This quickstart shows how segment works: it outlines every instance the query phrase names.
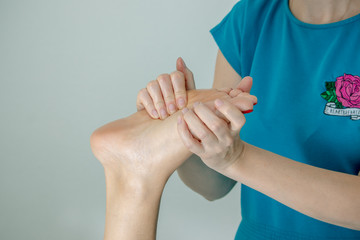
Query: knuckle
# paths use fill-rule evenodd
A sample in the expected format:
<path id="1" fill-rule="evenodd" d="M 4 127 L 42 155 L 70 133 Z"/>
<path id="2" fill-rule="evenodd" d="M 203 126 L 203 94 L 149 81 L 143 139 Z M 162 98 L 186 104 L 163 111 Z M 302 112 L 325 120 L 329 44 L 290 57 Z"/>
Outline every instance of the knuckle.
<path id="1" fill-rule="evenodd" d="M 240 125 L 236 125 L 235 127 L 234 125 L 234 130 L 237 134 L 241 129 L 241 126 Z"/>
<path id="2" fill-rule="evenodd" d="M 222 106 L 221 112 L 227 115 L 229 115 L 230 112 L 231 114 L 231 110 L 232 110 L 230 106 L 226 105 L 227 106 Z"/>
<path id="3" fill-rule="evenodd" d="M 154 103 L 154 104 L 157 110 L 158 109 L 159 110 L 161 108 L 165 105 L 163 101 L 158 101 Z"/>
<path id="4" fill-rule="evenodd" d="M 157 79 L 158 82 L 166 83 L 167 82 L 170 80 L 170 75 L 168 74 L 162 74 L 158 76 Z"/>
<path id="5" fill-rule="evenodd" d="M 175 95 L 180 96 L 185 96 L 186 95 L 186 91 L 184 90 L 179 89 L 175 91 Z"/>
<path id="6" fill-rule="evenodd" d="M 176 81 L 177 80 L 183 80 L 185 79 L 184 74 L 180 71 L 175 71 L 170 74 L 171 78 L 172 79 Z"/>
<path id="7" fill-rule="evenodd" d="M 148 89 L 145 88 L 141 89 L 138 93 L 138 97 L 142 97 L 146 95 L 147 94 L 147 90 Z"/>
<path id="8" fill-rule="evenodd" d="M 145 101 L 144 100 L 143 105 L 146 109 L 151 108 L 153 108 L 152 103 L 153 102 Z"/>
<path id="9" fill-rule="evenodd" d="M 185 121 L 188 122 L 189 118 L 189 116 L 188 112 L 183 113 L 185 112 L 180 113 L 183 115 Z"/>
<path id="10" fill-rule="evenodd" d="M 215 121 L 211 126 L 211 129 L 215 131 L 219 131 L 224 129 L 224 127 L 226 127 L 224 122 L 219 121 Z"/>
<path id="11" fill-rule="evenodd" d="M 236 97 L 242 94 L 242 92 L 238 89 L 233 89 L 235 90 L 231 90 L 229 94 L 230 94 L 231 97 Z"/>
<path id="12" fill-rule="evenodd" d="M 157 85 L 158 85 L 157 81 L 155 80 L 150 81 L 147 85 L 147 88 L 152 88 Z"/>
<path id="13" fill-rule="evenodd" d="M 165 102 L 169 103 L 173 101 L 174 100 L 174 96 L 170 94 L 166 95 L 164 97 Z"/>
<path id="14" fill-rule="evenodd" d="M 228 147 L 232 145 L 233 145 L 234 141 L 234 139 L 230 136 L 228 136 L 226 137 L 224 142 L 226 147 Z"/>
<path id="15" fill-rule="evenodd" d="M 240 118 L 237 122 L 235 126 L 235 131 L 239 132 L 244 124 L 245 124 L 246 120 L 245 117 L 241 117 L 243 118 Z"/>
<path id="16" fill-rule="evenodd" d="M 198 137 L 202 140 L 206 140 L 210 135 L 205 131 L 201 131 L 198 133 Z"/>

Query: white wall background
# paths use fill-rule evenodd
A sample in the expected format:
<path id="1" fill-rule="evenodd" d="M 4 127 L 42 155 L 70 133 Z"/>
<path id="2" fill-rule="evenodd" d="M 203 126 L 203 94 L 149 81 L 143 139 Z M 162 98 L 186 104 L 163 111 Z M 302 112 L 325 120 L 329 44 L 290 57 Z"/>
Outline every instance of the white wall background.
<path id="1" fill-rule="evenodd" d="M 124 117 L 136 111 L 135 103 L 138 90 L 144 87 L 159 74 L 175 70 L 176 57 L 182 56 L 195 75 L 198 88 L 211 88 L 217 48 L 209 32 L 230 10 L 236 1 L 200 0 L 196 1 L 154 0 L 148 1 L 126 0 L 0 0 L 0 224 L 0 239 L 12 240 L 29 239 L 39 240 L 44 239 L 101 239 L 103 235 L 105 207 L 105 187 L 103 169 L 92 154 L 89 145 L 89 137 L 93 130 L 109 121 Z M 233 239 L 240 220 L 239 185 L 225 199 L 209 202 L 185 187 L 175 173 L 166 186 L 161 205 L 158 229 L 158 240 L 202 240 Z"/>

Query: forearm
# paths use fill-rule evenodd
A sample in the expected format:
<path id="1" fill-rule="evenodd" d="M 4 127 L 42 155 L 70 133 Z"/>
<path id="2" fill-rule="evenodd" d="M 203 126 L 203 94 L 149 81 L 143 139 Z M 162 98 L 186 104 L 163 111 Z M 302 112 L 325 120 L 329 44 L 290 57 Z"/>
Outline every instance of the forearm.
<path id="1" fill-rule="evenodd" d="M 360 177 L 348 174 L 323 169 L 300 163 L 248 144 L 246 144 L 243 153 L 239 160 L 223 172 L 223 174 L 252 188 L 263 193 L 276 200 L 302 213 L 314 218 L 333 224 L 353 229 L 360 230 Z"/>
<path id="2" fill-rule="evenodd" d="M 119 176 L 109 170 L 105 169 L 106 185 L 106 219 L 104 239 L 107 240 L 118 240 L 116 239 L 136 240 L 140 239 L 145 240 L 152 240 L 156 239 L 156 229 L 160 200 L 165 183 L 152 186 L 148 183 L 138 181 L 138 179 L 130 180 L 119 179 Z"/>
<path id="3" fill-rule="evenodd" d="M 185 161 L 177 170 L 178 175 L 185 184 L 194 191 L 198 193 L 208 200 L 211 201 L 218 199 L 225 196 L 234 187 L 237 182 L 234 180 L 229 178 L 210 168 L 206 165 L 203 162 L 197 155 L 193 154 L 190 158 Z"/>

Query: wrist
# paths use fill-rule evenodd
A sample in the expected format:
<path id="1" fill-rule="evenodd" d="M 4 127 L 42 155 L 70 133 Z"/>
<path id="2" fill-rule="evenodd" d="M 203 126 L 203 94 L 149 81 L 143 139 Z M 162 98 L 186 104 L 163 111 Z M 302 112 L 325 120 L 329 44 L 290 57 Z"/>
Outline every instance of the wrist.
<path id="1" fill-rule="evenodd" d="M 243 165 L 245 164 L 247 152 L 248 150 L 248 144 L 240 139 L 239 142 L 235 148 L 236 149 L 232 155 L 232 159 L 224 168 L 219 171 L 217 169 L 217 171 L 230 178 L 236 181 L 241 181 L 241 178 L 243 174 Z"/>

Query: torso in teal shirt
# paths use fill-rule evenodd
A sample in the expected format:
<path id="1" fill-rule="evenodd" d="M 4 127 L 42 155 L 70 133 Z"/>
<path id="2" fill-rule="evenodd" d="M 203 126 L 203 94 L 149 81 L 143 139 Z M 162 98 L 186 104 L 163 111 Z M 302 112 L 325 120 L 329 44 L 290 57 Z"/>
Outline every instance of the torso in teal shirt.
<path id="1" fill-rule="evenodd" d="M 253 113 L 246 115 L 247 121 L 240 134 L 242 139 L 251 144 L 303 163 L 335 171 L 356 175 L 360 170 L 360 25 L 360 14 L 340 22 L 322 25 L 305 24 L 294 17 L 288 7 L 288 0 L 241 0 L 232 10 L 211 32 L 224 56 L 234 69 L 243 77 L 248 75 L 253 77 L 254 81 L 252 92 L 259 100 Z M 360 239 L 360 232 L 325 223 L 302 214 L 242 184 L 241 197 L 243 218 L 235 239 Z"/>

